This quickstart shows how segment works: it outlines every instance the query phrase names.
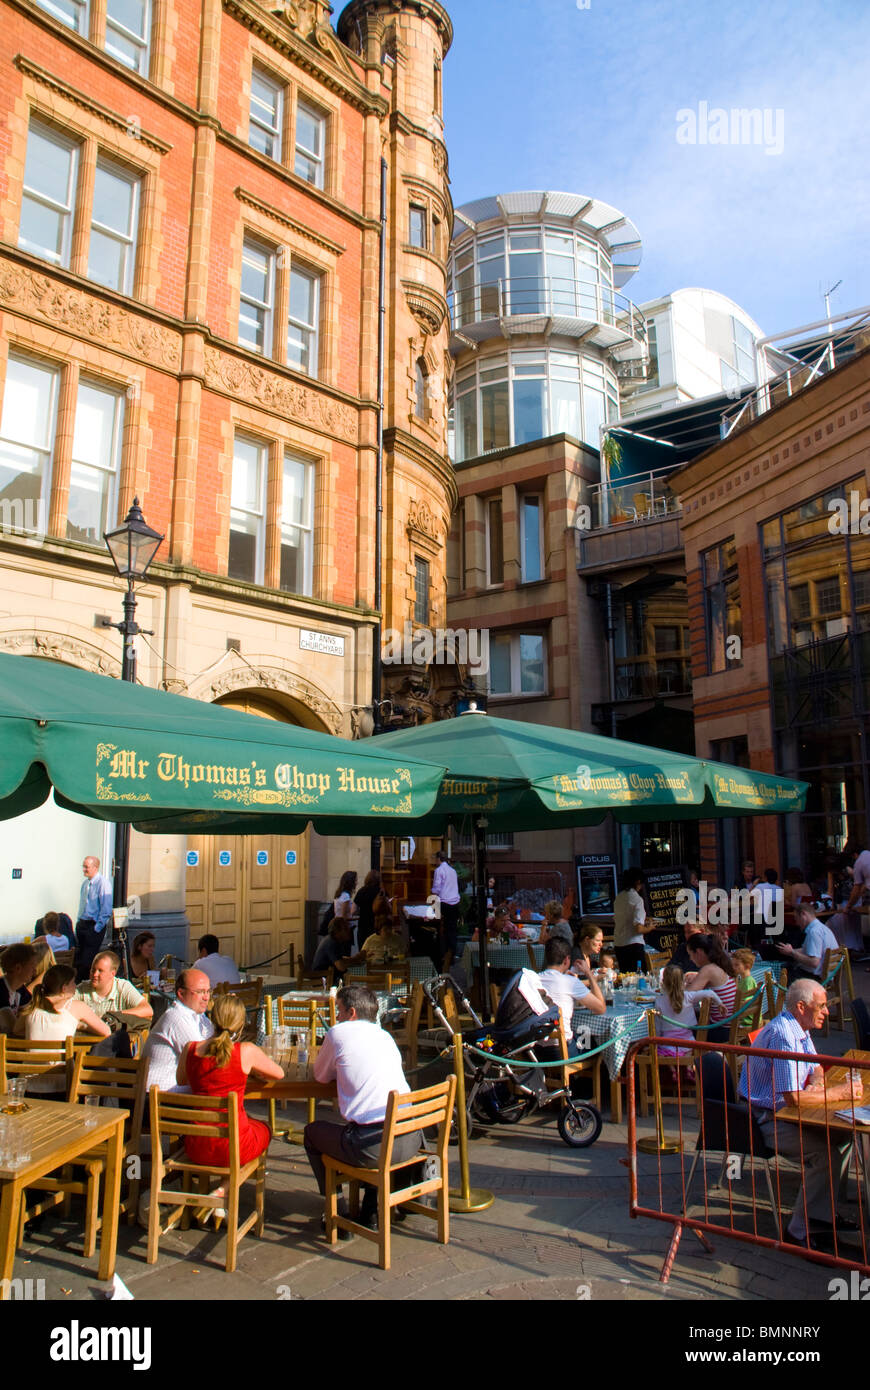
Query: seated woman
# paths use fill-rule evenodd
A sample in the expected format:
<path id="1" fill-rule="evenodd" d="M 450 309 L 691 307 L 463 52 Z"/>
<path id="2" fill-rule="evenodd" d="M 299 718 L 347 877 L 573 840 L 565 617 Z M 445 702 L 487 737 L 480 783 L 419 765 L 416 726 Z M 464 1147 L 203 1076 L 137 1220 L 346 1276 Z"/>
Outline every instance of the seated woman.
<path id="1" fill-rule="evenodd" d="M 365 940 L 361 947 L 361 953 L 365 958 L 367 964 L 381 966 L 388 964 L 390 960 L 406 959 L 408 948 L 405 939 L 401 933 L 396 930 L 394 919 L 387 914 L 375 918 L 377 930 Z"/>
<path id="2" fill-rule="evenodd" d="M 37 926 L 36 933 L 37 938 L 45 940 L 52 951 L 56 952 L 74 950 L 75 946 L 72 930 L 71 919 L 66 915 L 51 911 L 46 913 Z"/>
<path id="3" fill-rule="evenodd" d="M 88 1033 L 104 1037 L 109 1036 L 110 1028 L 82 1001 L 75 998 L 75 972 L 71 966 L 53 964 L 45 973 L 40 982 L 33 985 L 31 1002 L 20 1011 L 18 1023 L 25 1038 L 36 1041 L 61 1041 L 74 1035 L 81 1026 Z M 39 1094 L 65 1093 L 67 1082 L 64 1074 L 32 1078 L 28 1084 L 27 1091 Z"/>
<path id="4" fill-rule="evenodd" d="M 137 935 L 133 941 L 130 960 L 131 966 L 131 979 L 137 980 L 151 972 L 159 971 L 160 978 L 165 978 L 166 968 L 160 969 L 154 960 L 156 945 L 156 938 L 152 932 L 142 932 Z"/>
<path id="5" fill-rule="evenodd" d="M 252 1042 L 239 1042 L 247 1020 L 244 1004 L 235 996 L 229 994 L 216 997 L 212 1013 L 215 1035 L 202 1041 L 189 1043 L 180 1056 L 176 1076 L 179 1086 L 188 1085 L 193 1095 L 226 1096 L 234 1092 L 238 1098 L 239 1138 L 239 1158 L 243 1165 L 266 1151 L 273 1135 L 265 1122 L 249 1119 L 244 1107 L 244 1092 L 249 1074 L 268 1080 L 282 1080 L 283 1069 Z M 198 1138 L 189 1135 L 185 1140 L 186 1154 L 193 1163 L 221 1167 L 228 1165 L 228 1140 L 210 1137 Z M 212 1195 L 225 1195 L 222 1186 Z"/>
<path id="6" fill-rule="evenodd" d="M 731 1017 L 735 1012 L 737 985 L 736 971 L 732 960 L 723 950 L 718 940 L 713 935 L 696 933 L 687 942 L 689 956 L 696 969 L 685 976 L 685 984 L 695 991 L 702 989 L 712 989 L 718 997 L 718 1005 L 714 1004 L 711 1010 L 711 1022 Z M 724 1042 L 728 1037 L 728 1027 L 711 1029 L 707 1036 L 709 1041 Z"/>
<path id="7" fill-rule="evenodd" d="M 561 903 L 555 899 L 546 904 L 544 909 L 545 923 L 541 931 L 540 941 L 545 944 L 548 940 L 560 937 L 566 941 L 569 946 L 573 946 L 574 936 L 570 924 L 563 916 Z"/>
<path id="8" fill-rule="evenodd" d="M 604 938 L 603 929 L 598 925 L 588 923 L 580 928 L 577 948 L 572 953 L 572 969 L 576 962 L 585 962 L 590 968 L 597 969 L 600 964 L 599 955 L 603 948 Z"/>

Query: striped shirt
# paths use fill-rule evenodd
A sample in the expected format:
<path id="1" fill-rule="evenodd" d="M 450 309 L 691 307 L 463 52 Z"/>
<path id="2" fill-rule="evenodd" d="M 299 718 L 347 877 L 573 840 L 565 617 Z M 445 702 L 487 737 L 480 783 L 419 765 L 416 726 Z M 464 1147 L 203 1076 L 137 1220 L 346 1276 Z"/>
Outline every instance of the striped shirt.
<path id="1" fill-rule="evenodd" d="M 727 978 L 724 983 L 711 987 L 718 997 L 720 1004 L 713 1003 L 711 1010 L 711 1021 L 722 1019 L 731 1018 L 736 1011 L 736 1002 L 737 980 L 733 978 Z"/>
<path id="2" fill-rule="evenodd" d="M 793 1015 L 785 1009 L 764 1027 L 752 1046 L 759 1048 L 787 1052 L 806 1053 L 808 1060 L 804 1062 L 748 1056 L 740 1078 L 739 1094 L 742 1099 L 751 1099 L 753 1105 L 766 1110 L 777 1110 L 786 1104 L 785 1094 L 800 1092 L 807 1086 L 815 1069 L 816 1050 L 809 1032 L 804 1030 Z"/>

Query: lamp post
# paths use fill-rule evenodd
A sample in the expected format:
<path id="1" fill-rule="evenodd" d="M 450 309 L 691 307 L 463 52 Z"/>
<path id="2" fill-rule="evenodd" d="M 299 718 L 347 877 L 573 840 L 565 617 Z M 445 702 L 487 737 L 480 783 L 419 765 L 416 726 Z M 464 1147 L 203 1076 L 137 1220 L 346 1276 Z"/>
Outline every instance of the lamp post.
<path id="1" fill-rule="evenodd" d="M 135 621 L 136 603 L 134 583 L 145 579 L 148 570 L 164 537 L 146 525 L 137 497 L 135 497 L 124 523 L 113 531 L 103 535 L 118 575 L 128 583 L 123 602 L 124 616 L 121 622 L 108 625 L 117 629 L 123 636 L 122 680 L 133 683 L 136 678 L 136 657 L 134 639 L 138 634 L 154 635 L 148 630 L 141 629 Z M 115 860 L 113 900 L 116 905 L 126 906 L 130 830 L 129 823 L 115 825 Z"/>

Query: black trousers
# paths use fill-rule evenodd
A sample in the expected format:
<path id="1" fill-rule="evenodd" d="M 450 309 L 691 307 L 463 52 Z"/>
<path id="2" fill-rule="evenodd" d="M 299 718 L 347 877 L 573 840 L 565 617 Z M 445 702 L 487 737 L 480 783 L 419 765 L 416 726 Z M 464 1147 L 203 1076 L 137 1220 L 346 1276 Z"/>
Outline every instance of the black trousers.
<path id="1" fill-rule="evenodd" d="M 636 943 L 615 948 L 615 954 L 620 972 L 632 972 L 644 970 L 644 944 Z"/>
<path id="2" fill-rule="evenodd" d="M 303 1138 L 305 1150 L 321 1194 L 325 1194 L 325 1174 L 324 1155 L 335 1158 L 356 1167 L 377 1168 L 383 1134 L 383 1124 L 361 1126 L 353 1122 L 343 1125 L 327 1121 L 316 1121 L 305 1126 Z M 398 1135 L 393 1144 L 393 1162 L 401 1162 L 412 1157 L 420 1150 L 420 1133 Z M 376 1209 L 377 1201 L 376 1190 L 368 1186 L 363 1190 L 362 1213 L 367 1215 Z"/>
<path id="3" fill-rule="evenodd" d="M 442 902 L 441 907 L 441 918 L 438 935 L 439 959 L 438 964 L 441 969 L 448 951 L 451 953 L 451 962 L 455 960 L 458 930 L 458 920 L 459 904 L 446 904 Z"/>
<path id="4" fill-rule="evenodd" d="M 98 932 L 94 919 L 78 919 L 75 930 L 77 947 L 76 958 L 76 977 L 78 981 L 88 978 L 93 960 L 97 953 L 102 949 L 105 936 L 105 928 Z"/>

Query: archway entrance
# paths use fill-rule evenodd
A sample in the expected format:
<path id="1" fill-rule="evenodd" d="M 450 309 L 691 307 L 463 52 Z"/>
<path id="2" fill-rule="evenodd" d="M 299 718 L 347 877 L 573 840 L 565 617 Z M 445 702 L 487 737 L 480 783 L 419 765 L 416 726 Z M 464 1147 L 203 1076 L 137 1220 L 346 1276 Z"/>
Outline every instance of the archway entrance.
<path id="1" fill-rule="evenodd" d="M 239 964 L 252 964 L 269 959 L 293 944 L 297 953 L 303 950 L 308 874 L 308 831 L 298 836 L 257 835 L 243 836 L 188 836 L 188 849 L 198 852 L 198 864 L 187 867 L 186 902 L 192 945 L 207 931 L 219 937 L 221 952 L 232 956 Z M 241 692 L 217 703 L 243 712 L 298 725 L 304 723 L 277 698 L 273 699 L 254 692 Z"/>

